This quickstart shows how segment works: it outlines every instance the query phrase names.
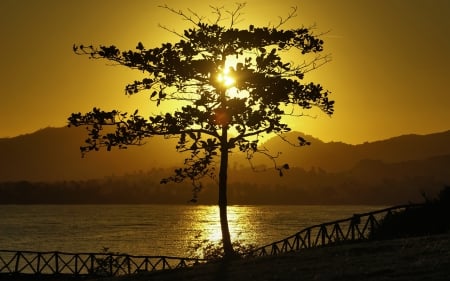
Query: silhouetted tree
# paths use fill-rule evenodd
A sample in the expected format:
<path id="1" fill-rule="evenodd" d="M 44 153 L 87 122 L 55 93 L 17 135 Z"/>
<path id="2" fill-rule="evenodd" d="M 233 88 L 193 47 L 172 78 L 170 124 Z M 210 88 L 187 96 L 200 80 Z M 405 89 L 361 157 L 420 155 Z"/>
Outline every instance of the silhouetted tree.
<path id="1" fill-rule="evenodd" d="M 328 61 L 328 56 L 319 56 L 324 43 L 307 28 L 282 30 L 281 26 L 296 15 L 296 7 L 277 25 L 269 27 L 256 27 L 251 25 L 246 29 L 236 29 L 244 4 L 237 4 L 234 10 L 227 11 L 222 8 L 213 8 L 216 20 L 206 22 L 194 12 L 177 11 L 167 6 L 162 7 L 190 22 L 193 26 L 182 33 L 164 28 L 180 37 L 177 43 L 165 43 L 159 48 L 146 49 L 140 41 L 135 50 L 121 51 L 115 46 L 92 46 L 74 45 L 74 53 L 87 55 L 92 58 L 103 58 L 127 67 L 143 71 L 148 77 L 125 86 L 126 94 L 131 95 L 147 90 L 151 99 L 157 106 L 164 102 L 172 100 L 178 101 L 180 109 L 146 118 L 139 115 L 137 110 L 132 114 L 115 111 L 104 111 L 97 108 L 87 114 L 75 113 L 68 118 L 71 126 L 89 125 L 89 138 L 81 149 L 83 153 L 105 147 L 109 150 L 115 146 L 121 148 L 131 145 L 141 145 L 145 138 L 155 136 L 178 137 L 177 151 L 190 153 L 182 168 L 176 169 L 174 175 L 161 182 L 191 180 L 197 192 L 200 188 L 199 179 L 205 176 L 216 177 L 215 165 L 219 164 L 218 178 L 219 192 L 218 197 L 223 245 L 225 256 L 233 256 L 233 250 L 227 220 L 227 177 L 228 155 L 232 150 L 238 150 L 246 154 L 249 160 L 258 151 L 271 157 L 267 151 L 260 149 L 257 142 L 262 135 L 273 133 L 280 135 L 291 130 L 282 116 L 302 116 L 305 109 L 317 107 L 330 116 L 333 112 L 333 101 L 329 100 L 329 93 L 318 84 L 301 82 L 305 74 Z M 291 53 L 299 61 L 298 55 L 315 54 L 308 62 L 285 62 L 285 53 Z M 275 167 L 282 176 L 282 170 L 290 168 L 286 163 L 279 167 L 274 160 Z M 115 131 L 102 131 L 106 125 L 115 126 Z M 309 144 L 303 138 L 299 137 L 299 146 Z M 228 27 L 220 25 L 226 14 Z"/>

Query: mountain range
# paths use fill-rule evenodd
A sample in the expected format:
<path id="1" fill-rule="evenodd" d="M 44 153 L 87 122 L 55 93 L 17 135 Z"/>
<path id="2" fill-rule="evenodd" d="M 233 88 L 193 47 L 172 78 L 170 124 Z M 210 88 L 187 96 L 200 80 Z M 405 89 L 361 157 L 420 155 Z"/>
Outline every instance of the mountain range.
<path id="1" fill-rule="evenodd" d="M 30 134 L 9 138 L 0 138 L 0 181 L 45 181 L 80 180 L 102 178 L 106 176 L 122 175 L 155 169 L 175 168 L 181 166 L 186 155 L 179 153 L 175 151 L 176 139 L 165 139 L 158 137 L 150 138 L 145 145 L 129 147 L 128 149 L 114 149 L 109 152 L 105 151 L 91 152 L 82 157 L 79 148 L 87 137 L 87 131 L 83 128 L 45 128 Z M 431 158 L 450 154 L 450 131 L 425 135 L 404 135 L 380 141 L 370 142 L 357 145 L 352 145 L 339 142 L 323 142 L 316 138 L 296 132 L 288 133 L 285 139 L 293 141 L 300 135 L 312 144 L 310 146 L 300 147 L 294 147 L 278 137 L 274 137 L 261 145 L 274 155 L 280 152 L 276 162 L 282 164 L 287 163 L 292 167 L 296 167 L 308 170 L 314 167 L 329 172 L 341 172 L 363 167 L 368 160 L 375 160 L 386 164 L 399 163 L 409 161 L 427 161 Z M 248 160 L 240 153 L 232 153 L 230 168 L 240 169 L 249 168 Z M 273 165 L 268 159 L 261 159 L 255 158 L 254 165 Z"/>
<path id="2" fill-rule="evenodd" d="M 369 204 L 388 205 L 420 201 L 424 195 L 433 197 L 445 186 L 450 186 L 450 131 L 425 135 L 405 135 L 379 141 L 353 145 L 337 142 L 323 142 L 316 138 L 296 132 L 286 134 L 284 138 L 275 137 L 262 144 L 266 152 L 279 156 L 275 159 L 279 168 L 288 163 L 290 169 L 284 169 L 280 178 L 280 171 L 272 168 L 274 163 L 267 159 L 253 159 L 253 168 L 241 153 L 232 153 L 230 158 L 229 175 L 229 204 Z M 87 135 L 85 128 L 46 128 L 31 134 L 10 138 L 0 139 L 0 203 L 164 203 L 177 204 L 189 201 L 192 195 L 191 183 L 160 185 L 160 179 L 172 176 L 174 168 L 181 167 L 185 156 L 175 151 L 176 139 L 152 138 L 144 145 L 121 150 L 91 152 L 82 157 L 79 149 Z M 217 199 L 217 187 L 214 180 L 205 181 L 199 197 L 204 204 L 214 204 Z M 310 146 L 294 147 L 287 142 L 293 143 L 299 135 L 310 142 Z"/>

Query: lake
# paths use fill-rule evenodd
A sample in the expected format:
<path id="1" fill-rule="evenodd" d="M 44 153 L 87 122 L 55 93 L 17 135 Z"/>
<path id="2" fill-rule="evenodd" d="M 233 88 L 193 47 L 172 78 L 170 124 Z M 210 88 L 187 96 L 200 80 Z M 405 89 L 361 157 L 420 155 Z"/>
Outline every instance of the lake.
<path id="1" fill-rule="evenodd" d="M 102 252 L 105 246 L 110 251 L 138 255 L 158 255 L 186 257 L 188 252 L 196 242 L 204 240 L 216 242 L 221 240 L 218 206 L 196 205 L 0 205 L 0 250 L 58 251 L 75 253 L 86 252 Z M 363 213 L 384 208 L 384 206 L 357 206 L 353 205 L 333 206 L 229 206 L 228 215 L 232 239 L 261 246 L 284 238 L 312 225 L 349 217 L 356 213 Z"/>

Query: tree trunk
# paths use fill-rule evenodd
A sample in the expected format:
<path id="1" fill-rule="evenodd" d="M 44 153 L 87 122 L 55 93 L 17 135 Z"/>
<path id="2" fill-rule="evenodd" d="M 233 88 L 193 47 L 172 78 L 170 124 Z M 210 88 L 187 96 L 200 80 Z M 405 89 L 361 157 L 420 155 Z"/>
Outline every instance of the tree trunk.
<path id="1" fill-rule="evenodd" d="M 234 251 L 232 246 L 228 223 L 227 214 L 227 179 L 228 157 L 228 153 L 227 126 L 223 126 L 222 131 L 221 152 L 221 156 L 219 176 L 219 198 L 218 202 L 220 215 L 220 222 L 221 226 L 222 238 L 224 253 L 224 258 L 230 258 L 234 256 Z"/>

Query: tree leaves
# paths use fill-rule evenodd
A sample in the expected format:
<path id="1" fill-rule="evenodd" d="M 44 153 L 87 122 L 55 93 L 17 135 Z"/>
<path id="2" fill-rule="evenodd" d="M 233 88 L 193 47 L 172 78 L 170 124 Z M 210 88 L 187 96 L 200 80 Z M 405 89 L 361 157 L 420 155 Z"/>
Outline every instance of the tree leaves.
<path id="1" fill-rule="evenodd" d="M 195 25 L 177 34 L 182 38 L 177 42 L 165 42 L 158 47 L 146 49 L 142 42 L 138 42 L 134 50 L 121 51 L 114 45 L 97 47 L 80 45 L 73 45 L 73 52 L 97 59 L 105 59 L 132 69 L 137 69 L 145 75 L 143 79 L 134 81 L 125 86 L 125 94 L 132 95 L 147 91 L 151 102 L 155 102 L 157 106 L 166 101 L 182 102 L 181 109 L 177 108 L 170 112 L 163 112 L 146 118 L 139 116 L 137 111 L 130 115 L 116 111 L 107 112 L 94 108 L 92 112 L 84 114 L 78 113 L 72 115 L 69 119 L 70 124 L 77 126 L 88 125 L 89 138 L 82 150 L 83 153 L 104 147 L 108 150 L 115 146 L 125 148 L 129 145 L 141 145 L 145 138 L 157 135 L 168 137 L 178 137 L 177 150 L 190 153 L 185 163 L 186 169 L 176 170 L 174 180 L 187 179 L 195 180 L 212 172 L 209 168 L 220 147 L 236 148 L 245 153 L 261 153 L 257 139 L 263 134 L 272 133 L 280 134 L 290 131 L 290 126 L 283 117 L 289 114 L 296 115 L 285 111 L 287 107 L 302 111 L 315 107 L 330 115 L 334 112 L 334 101 L 330 100 L 329 93 L 319 84 L 310 83 L 301 84 L 306 72 L 316 68 L 316 62 L 295 64 L 302 58 L 297 58 L 293 61 L 285 61 L 285 54 L 294 49 L 303 54 L 321 52 L 323 48 L 323 41 L 306 28 L 298 28 L 283 30 L 276 27 L 257 27 L 251 24 L 247 29 L 221 26 L 220 22 L 194 21 L 182 13 L 177 13 Z M 236 97 L 230 97 L 230 90 L 219 83 L 216 77 L 225 67 L 229 68 L 235 80 L 234 89 Z M 236 128 L 237 135 L 226 140 L 220 137 L 223 129 Z M 224 65 L 229 57 L 238 58 L 234 65 Z M 290 166 L 286 164 L 277 169 L 281 176 Z M 311 143 L 299 137 L 299 146 L 305 146 Z M 114 126 L 116 131 L 103 131 L 104 126 Z"/>
<path id="2" fill-rule="evenodd" d="M 307 146 L 311 145 L 311 142 L 310 142 L 306 140 L 302 137 L 299 136 L 298 139 L 300 147 L 301 146 Z"/>
<path id="3" fill-rule="evenodd" d="M 137 46 L 136 47 L 137 50 L 143 51 L 145 49 L 142 43 L 143 42 L 138 42 Z"/>

